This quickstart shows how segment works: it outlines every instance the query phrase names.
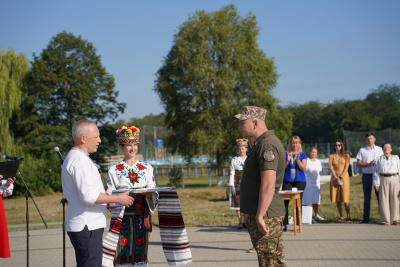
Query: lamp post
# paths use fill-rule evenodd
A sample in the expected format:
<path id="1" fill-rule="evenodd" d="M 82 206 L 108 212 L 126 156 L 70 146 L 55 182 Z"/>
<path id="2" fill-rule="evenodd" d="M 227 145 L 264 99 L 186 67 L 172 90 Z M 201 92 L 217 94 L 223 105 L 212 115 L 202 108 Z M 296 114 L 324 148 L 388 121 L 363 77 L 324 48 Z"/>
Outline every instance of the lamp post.
<path id="1" fill-rule="evenodd" d="M 157 144 L 156 131 L 156 127 L 153 127 L 154 133 L 154 142 L 155 156 L 155 160 L 156 164 L 155 169 L 155 173 L 157 176 Z"/>

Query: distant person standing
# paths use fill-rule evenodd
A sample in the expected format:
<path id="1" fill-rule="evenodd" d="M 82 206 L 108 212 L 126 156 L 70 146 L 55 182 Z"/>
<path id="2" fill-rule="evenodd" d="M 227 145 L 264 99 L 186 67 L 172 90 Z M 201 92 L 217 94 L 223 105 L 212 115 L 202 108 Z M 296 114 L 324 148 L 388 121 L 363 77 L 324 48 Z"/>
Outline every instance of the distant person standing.
<path id="1" fill-rule="evenodd" d="M 377 158 L 374 171 L 373 182 L 375 189 L 379 191 L 379 201 L 380 221 L 382 225 L 398 225 L 399 215 L 399 201 L 398 197 L 399 191 L 399 183 L 400 163 L 399 156 L 391 154 L 392 150 L 392 145 L 389 143 L 384 143 L 382 147 L 384 152 L 384 155 Z"/>
<path id="2" fill-rule="evenodd" d="M 229 202 L 229 208 L 235 210 L 236 210 L 237 216 L 239 221 L 238 230 L 243 229 L 242 217 L 240 211 L 240 185 L 243 173 L 243 169 L 244 163 L 246 159 L 247 145 L 248 147 L 247 139 L 243 138 L 236 140 L 238 153 L 238 156 L 232 158 L 229 172 L 228 185 L 230 189 Z"/>
<path id="3" fill-rule="evenodd" d="M 259 266 L 285 266 L 282 235 L 283 229 L 283 221 L 285 212 L 283 199 L 280 195 L 279 192 L 283 179 L 285 168 L 285 151 L 281 142 L 275 135 L 273 130 L 268 130 L 265 121 L 266 110 L 262 108 L 253 106 L 244 106 L 240 114 L 234 115 L 239 121 L 238 127 L 243 137 L 248 138 L 251 149 L 246 158 L 240 190 L 241 194 L 240 201 L 240 211 L 248 216 L 245 217 L 246 224 L 253 246 L 257 253 Z"/>
<path id="4" fill-rule="evenodd" d="M 312 205 L 315 215 L 314 220 L 321 221 L 325 219 L 319 214 L 320 196 L 320 188 L 321 186 L 320 173 L 322 170 L 322 166 L 321 162 L 317 158 L 318 151 L 316 147 L 312 146 L 309 151 L 309 158 L 307 158 L 307 164 L 305 172 L 306 180 L 306 186 L 303 193 L 302 205 Z"/>
<path id="5" fill-rule="evenodd" d="M 293 187 L 299 190 L 304 190 L 306 186 L 306 179 L 304 171 L 306 170 L 307 162 L 307 158 L 306 154 L 302 150 L 302 142 L 299 136 L 292 136 L 289 141 L 289 144 L 287 148 L 286 161 L 286 166 L 282 188 L 282 190 L 287 190 L 291 191 Z M 289 200 L 284 200 L 286 213 L 284 221 L 284 231 L 287 231 L 288 217 L 288 212 Z M 299 219 L 297 222 L 296 228 L 299 229 Z M 303 194 L 303 193 L 299 194 L 302 201 Z M 297 212 L 297 218 L 300 218 L 299 214 Z"/>
<path id="6" fill-rule="evenodd" d="M 360 223 L 368 223 L 370 216 L 370 206 L 372 186 L 372 179 L 374 171 L 374 165 L 377 158 L 383 155 L 383 152 L 381 148 L 375 145 L 376 138 L 374 134 L 369 132 L 365 134 L 365 139 L 367 144 L 368 145 L 360 149 L 356 157 L 357 159 L 357 166 L 361 168 L 363 173 L 362 178 L 364 197 L 364 210 L 363 221 Z M 379 193 L 374 186 L 375 194 L 379 203 Z"/>
<path id="7" fill-rule="evenodd" d="M 344 220 L 342 210 L 342 201 L 344 204 L 347 215 L 347 221 L 351 222 L 350 207 L 350 180 L 348 170 L 350 162 L 350 158 L 349 154 L 345 152 L 343 142 L 339 139 L 335 141 L 334 149 L 335 147 L 335 152 L 329 156 L 329 165 L 331 174 L 330 187 L 330 194 L 331 202 L 337 204 L 337 208 L 339 213 L 339 217 L 338 222 L 342 222 Z"/>

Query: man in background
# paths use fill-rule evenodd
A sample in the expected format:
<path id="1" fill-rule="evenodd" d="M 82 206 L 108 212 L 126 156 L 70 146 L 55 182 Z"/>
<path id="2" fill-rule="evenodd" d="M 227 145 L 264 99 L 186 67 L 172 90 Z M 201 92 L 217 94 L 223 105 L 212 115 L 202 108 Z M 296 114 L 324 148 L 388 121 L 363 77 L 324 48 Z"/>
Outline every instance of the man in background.
<path id="1" fill-rule="evenodd" d="M 363 173 L 362 178 L 363 189 L 364 195 L 364 210 L 363 219 L 360 223 L 368 223 L 370 216 L 370 206 L 372 186 L 372 182 L 374 170 L 374 165 L 377 158 L 383 155 L 383 152 L 381 148 L 375 145 L 376 138 L 374 134 L 369 131 L 365 136 L 365 138 L 367 145 L 359 150 L 356 157 L 357 159 L 357 166 L 361 168 Z M 374 188 L 375 194 L 377 198 L 379 205 L 379 192 Z"/>

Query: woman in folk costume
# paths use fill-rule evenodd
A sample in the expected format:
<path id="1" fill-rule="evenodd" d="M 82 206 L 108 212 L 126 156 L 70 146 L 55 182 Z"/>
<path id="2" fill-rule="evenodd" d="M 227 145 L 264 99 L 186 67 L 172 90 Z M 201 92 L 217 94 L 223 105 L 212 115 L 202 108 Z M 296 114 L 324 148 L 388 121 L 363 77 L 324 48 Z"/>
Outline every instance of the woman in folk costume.
<path id="1" fill-rule="evenodd" d="M 243 168 L 246 157 L 247 148 L 248 142 L 247 144 L 247 139 L 243 138 L 241 139 L 237 139 L 236 141 L 238 149 L 238 156 L 234 157 L 231 161 L 229 173 L 228 186 L 230 188 L 229 203 L 229 208 L 236 210 L 237 215 L 239 222 L 238 230 L 243 228 L 242 218 L 240 211 L 240 184 L 243 172 Z"/>
<path id="2" fill-rule="evenodd" d="M 153 213 L 157 204 L 158 197 L 157 193 L 147 193 L 139 194 L 129 193 L 134 199 L 133 205 L 125 208 L 120 231 L 120 236 L 114 261 L 114 266 L 148 266 L 148 260 L 147 258 L 149 233 L 152 231 L 150 210 Z M 123 126 L 117 131 L 120 148 L 124 153 L 124 159 L 109 169 L 107 180 L 106 193 L 111 195 L 113 190 L 124 189 L 154 188 L 156 185 L 153 175 L 153 169 L 151 165 L 136 159 L 136 154 L 138 150 L 139 136 L 140 130 L 134 126 Z M 111 208 L 112 215 L 110 228 L 111 230 L 116 222 L 122 208 Z"/>
<path id="3" fill-rule="evenodd" d="M 8 180 L 0 180 L 0 258 L 7 258 L 11 257 L 10 252 L 9 241 L 7 225 L 5 213 L 2 198 L 5 197 L 12 195 L 14 186 L 13 184 L 15 180 L 15 177 L 11 178 L 6 179 Z M 0 179 L 2 179 L 4 175 L 0 174 Z"/>

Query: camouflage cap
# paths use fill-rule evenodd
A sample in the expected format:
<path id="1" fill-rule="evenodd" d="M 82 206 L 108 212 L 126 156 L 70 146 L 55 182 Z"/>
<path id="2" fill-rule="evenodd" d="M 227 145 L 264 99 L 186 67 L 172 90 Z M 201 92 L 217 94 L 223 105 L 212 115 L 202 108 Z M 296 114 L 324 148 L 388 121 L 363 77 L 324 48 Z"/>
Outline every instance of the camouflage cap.
<path id="1" fill-rule="evenodd" d="M 236 118 L 240 120 L 245 120 L 250 118 L 254 118 L 259 119 L 265 121 L 266 111 L 267 113 L 266 109 L 254 106 L 246 106 L 242 108 L 241 113 L 234 116 Z"/>

